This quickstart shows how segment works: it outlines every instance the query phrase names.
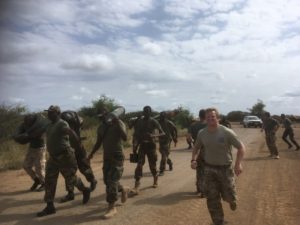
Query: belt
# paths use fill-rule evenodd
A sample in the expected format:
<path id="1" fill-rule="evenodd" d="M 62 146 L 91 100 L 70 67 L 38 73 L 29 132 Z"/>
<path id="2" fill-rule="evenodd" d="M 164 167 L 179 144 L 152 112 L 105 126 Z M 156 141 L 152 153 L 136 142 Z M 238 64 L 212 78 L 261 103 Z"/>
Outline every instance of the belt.
<path id="1" fill-rule="evenodd" d="M 204 162 L 204 165 L 208 167 L 219 169 L 223 169 L 226 168 L 226 169 L 231 167 L 231 164 L 227 165 L 214 165 Z"/>

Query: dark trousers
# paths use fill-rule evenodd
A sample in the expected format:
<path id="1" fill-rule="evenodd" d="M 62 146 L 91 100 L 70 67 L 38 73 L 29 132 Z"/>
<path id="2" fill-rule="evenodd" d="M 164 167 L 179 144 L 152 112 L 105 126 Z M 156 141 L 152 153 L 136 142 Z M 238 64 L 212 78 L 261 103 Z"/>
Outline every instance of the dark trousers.
<path id="1" fill-rule="evenodd" d="M 299 148 L 299 144 L 295 141 L 294 137 L 294 133 L 292 128 L 288 128 L 286 129 L 285 129 L 283 134 L 282 139 L 287 143 L 289 147 L 292 147 L 292 144 L 288 141 L 287 137 L 289 137 L 290 141 L 298 148 Z"/>

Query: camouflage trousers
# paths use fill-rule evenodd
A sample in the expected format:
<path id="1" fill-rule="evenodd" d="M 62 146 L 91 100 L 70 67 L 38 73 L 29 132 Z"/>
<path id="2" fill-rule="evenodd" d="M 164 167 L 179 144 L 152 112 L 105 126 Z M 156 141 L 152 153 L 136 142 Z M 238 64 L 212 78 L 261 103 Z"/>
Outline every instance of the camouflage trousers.
<path id="1" fill-rule="evenodd" d="M 204 170 L 204 193 L 207 199 L 207 206 L 211 217 L 214 224 L 223 224 L 224 220 L 224 214 L 221 201 L 221 197 L 224 201 L 231 202 L 236 201 L 236 195 L 234 175 L 233 169 L 229 166 L 211 166 L 205 165 Z"/>
<path id="2" fill-rule="evenodd" d="M 27 152 L 23 163 L 23 167 L 24 169 L 30 177 L 34 180 L 37 178 L 42 183 L 44 183 L 45 179 L 45 174 L 46 154 L 46 147 L 36 148 L 29 147 L 28 151 Z"/>
<path id="3" fill-rule="evenodd" d="M 289 137 L 290 141 L 298 148 L 299 148 L 299 145 L 294 138 L 294 133 L 292 128 L 288 128 L 286 129 L 285 129 L 283 133 L 282 138 L 291 148 L 292 146 L 292 144 L 288 141 L 287 137 Z"/>
<path id="4" fill-rule="evenodd" d="M 160 142 L 160 146 L 159 150 L 161 154 L 160 171 L 165 171 L 166 163 L 170 166 L 174 165 L 173 164 L 170 158 L 169 159 L 170 149 L 170 143 L 172 142 L 163 143 L 165 142 L 161 143 Z"/>
<path id="5" fill-rule="evenodd" d="M 68 152 L 70 153 L 63 154 L 58 157 L 54 157 L 56 158 L 50 156 L 48 160 L 46 165 L 45 188 L 45 192 L 44 201 L 47 202 L 52 202 L 54 201 L 59 173 L 61 173 L 65 180 L 67 189 L 68 191 L 73 192 L 74 190 L 74 186 L 78 188 L 81 192 L 85 190 L 86 189 L 80 178 L 76 176 L 77 166 L 75 157 L 74 153 Z"/>
<path id="6" fill-rule="evenodd" d="M 145 164 L 145 160 L 146 156 L 148 157 L 148 161 L 150 169 L 151 172 L 153 176 L 157 176 L 157 170 L 156 166 L 157 158 L 156 147 L 155 143 L 149 142 L 145 142 L 140 144 L 138 154 L 138 161 L 137 166 L 135 170 L 135 179 L 138 181 L 142 178 L 143 174 L 143 165 Z"/>
<path id="7" fill-rule="evenodd" d="M 204 193 L 204 189 L 203 185 L 204 181 L 204 161 L 201 159 L 197 159 L 196 177 L 196 188 L 198 193 Z"/>
<path id="8" fill-rule="evenodd" d="M 124 157 L 125 156 L 121 155 L 116 157 L 119 159 L 108 160 L 104 160 L 103 166 L 102 171 L 103 169 L 103 179 L 106 186 L 106 201 L 109 203 L 113 203 L 117 201 L 118 199 L 118 192 L 120 192 L 123 190 L 123 186 L 120 184 L 120 180 L 123 174 L 124 168 L 123 166 L 124 162 Z"/>
<path id="9" fill-rule="evenodd" d="M 92 168 L 91 168 L 89 160 L 87 159 L 87 155 L 86 151 L 83 146 L 80 148 L 75 150 L 75 155 L 78 167 L 79 170 L 81 174 L 83 174 L 88 182 L 91 182 L 95 180 L 95 177 Z"/>
<path id="10" fill-rule="evenodd" d="M 266 135 L 266 143 L 271 155 L 278 155 L 278 150 L 276 144 L 276 137 L 275 133 L 269 133 L 267 134 Z"/>

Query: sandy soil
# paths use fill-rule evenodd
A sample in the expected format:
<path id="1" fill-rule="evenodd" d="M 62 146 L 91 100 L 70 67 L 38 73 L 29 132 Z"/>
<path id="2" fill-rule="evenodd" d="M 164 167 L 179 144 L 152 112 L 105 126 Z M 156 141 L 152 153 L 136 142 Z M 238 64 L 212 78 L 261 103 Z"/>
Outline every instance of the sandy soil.
<path id="1" fill-rule="evenodd" d="M 151 187 L 153 181 L 146 162 L 144 169 L 144 177 L 141 181 L 141 194 L 130 199 L 123 205 L 118 205 L 118 214 L 110 220 L 103 220 L 102 217 L 106 210 L 107 205 L 105 201 L 105 188 L 102 181 L 102 165 L 100 153 L 95 157 L 92 165 L 98 181 L 97 189 L 92 194 L 90 202 L 86 206 L 81 205 L 82 196 L 78 191 L 74 201 L 62 204 L 58 203 L 59 199 L 65 194 L 64 182 L 60 175 L 56 196 L 56 202 L 57 214 L 41 218 L 34 217 L 36 213 L 44 208 L 43 193 L 27 191 L 32 183 L 23 170 L 11 171 L 0 173 L 1 180 L 0 193 L 0 224 L 19 225 L 78 224 L 143 225 L 151 224 L 162 225 L 211 225 L 211 220 L 206 205 L 206 201 L 195 196 L 195 171 L 190 168 L 191 151 L 186 149 L 185 139 L 183 137 L 176 147 L 172 147 L 171 156 L 174 163 L 174 171 L 166 171 L 164 176 L 159 178 L 159 186 L 156 190 Z M 243 163 L 244 171 L 237 179 L 237 189 L 239 198 L 237 211 L 232 212 L 224 201 L 225 220 L 232 225 L 295 225 L 300 224 L 300 152 L 288 150 L 286 144 L 281 141 L 282 128 L 278 133 L 278 145 L 281 159 L 277 160 L 269 159 L 263 135 L 258 128 L 243 128 L 237 125 L 233 128 L 247 146 L 247 153 Z M 133 187 L 134 181 L 133 176 L 135 165 L 126 160 L 125 169 L 122 180 L 123 184 Z M 300 128 L 296 128 L 295 132 L 298 142 L 300 142 Z"/>

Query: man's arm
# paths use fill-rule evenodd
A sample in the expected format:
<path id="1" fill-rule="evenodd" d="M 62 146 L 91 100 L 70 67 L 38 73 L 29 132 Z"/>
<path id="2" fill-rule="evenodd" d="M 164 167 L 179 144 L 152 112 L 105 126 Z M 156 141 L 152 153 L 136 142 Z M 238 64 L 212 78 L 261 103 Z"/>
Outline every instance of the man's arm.
<path id="1" fill-rule="evenodd" d="M 242 165 L 241 163 L 244 157 L 245 153 L 245 147 L 243 143 L 241 143 L 241 146 L 237 149 L 237 153 L 234 169 L 234 171 L 237 177 L 238 176 L 242 173 L 243 167 L 242 169 Z"/>
<path id="2" fill-rule="evenodd" d="M 97 140 L 92 150 L 88 156 L 89 161 L 90 160 L 94 157 L 93 156 L 95 153 L 100 147 L 102 143 L 102 138 L 98 133 L 97 136 Z"/>
<path id="3" fill-rule="evenodd" d="M 75 132 L 74 130 L 69 127 L 64 127 L 63 130 L 64 133 L 68 134 L 71 139 L 72 137 L 72 140 L 75 140 L 75 146 L 74 146 L 76 149 L 81 147 L 81 141 L 79 136 L 78 138 L 78 136 Z"/>

